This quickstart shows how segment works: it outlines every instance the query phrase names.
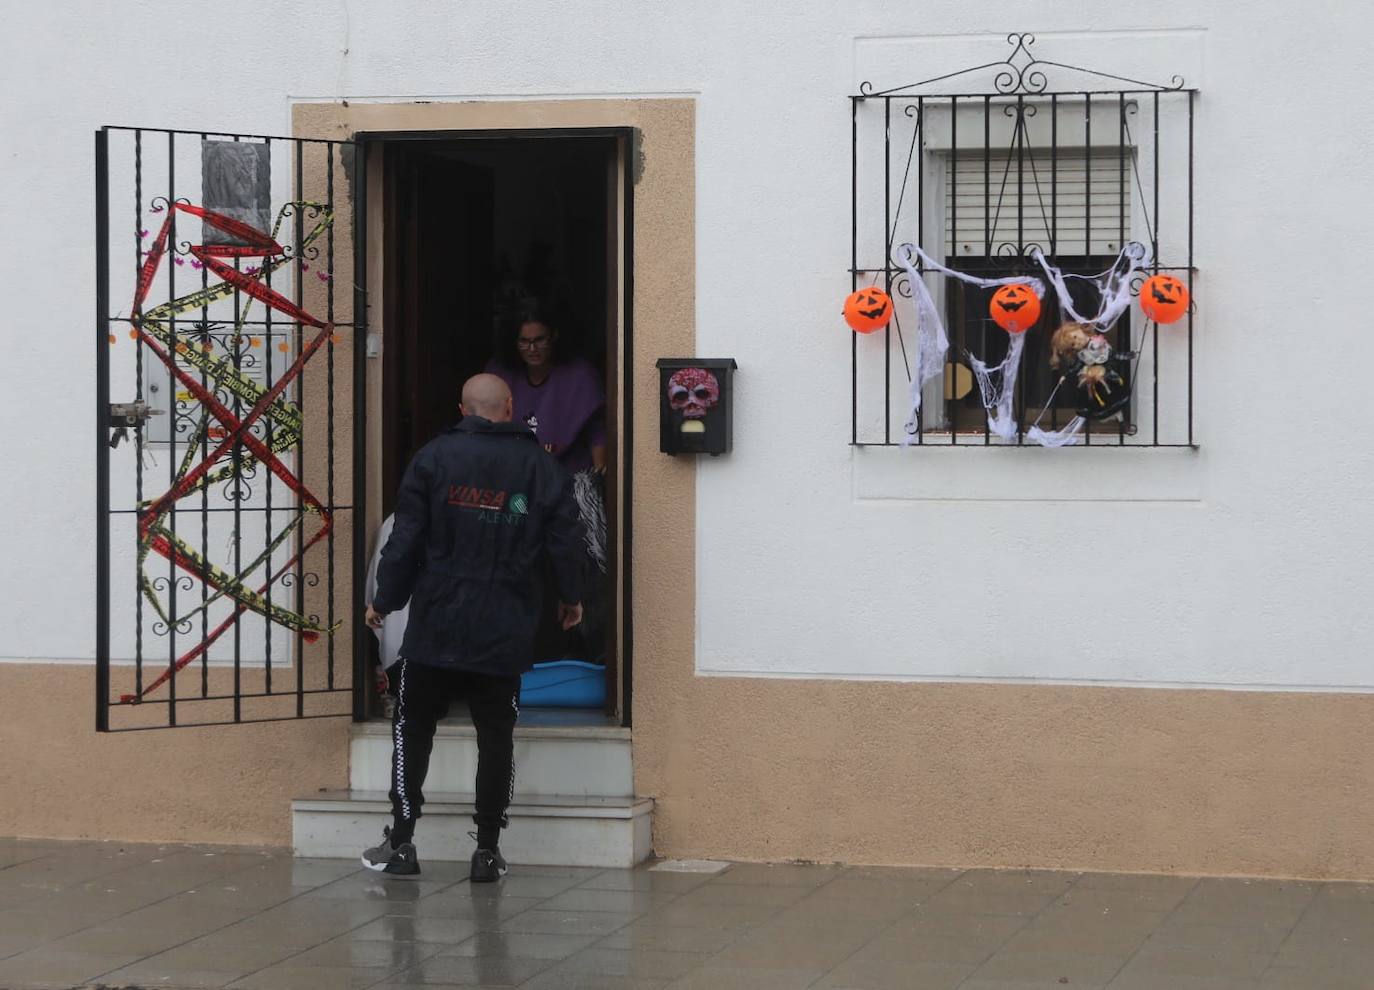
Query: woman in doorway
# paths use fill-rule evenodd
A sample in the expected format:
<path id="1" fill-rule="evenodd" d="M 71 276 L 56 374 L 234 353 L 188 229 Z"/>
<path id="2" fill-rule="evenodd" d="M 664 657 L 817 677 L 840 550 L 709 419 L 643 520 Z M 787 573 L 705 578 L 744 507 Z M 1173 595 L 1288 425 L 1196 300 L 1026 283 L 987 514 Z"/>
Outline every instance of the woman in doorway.
<path id="1" fill-rule="evenodd" d="M 605 541 L 604 478 L 607 467 L 605 395 L 600 374 L 589 361 L 560 353 L 557 323 L 533 306 L 515 312 L 501 322 L 496 357 L 486 369 L 506 380 L 513 398 L 513 419 L 529 426 L 545 449 L 555 456 L 571 476 L 578 509 L 588 533 L 588 579 L 583 624 L 569 634 L 562 631 L 551 612 L 542 622 L 536 641 L 537 660 L 576 659 L 604 663 Z"/>
<path id="2" fill-rule="evenodd" d="M 526 309 L 503 321 L 497 356 L 486 370 L 503 378 L 512 391 L 515 421 L 527 423 L 547 450 L 554 455 L 572 476 L 589 469 L 603 475 L 607 464 L 604 392 L 599 372 L 586 360 L 566 357 L 559 352 L 557 325 L 536 309 Z"/>

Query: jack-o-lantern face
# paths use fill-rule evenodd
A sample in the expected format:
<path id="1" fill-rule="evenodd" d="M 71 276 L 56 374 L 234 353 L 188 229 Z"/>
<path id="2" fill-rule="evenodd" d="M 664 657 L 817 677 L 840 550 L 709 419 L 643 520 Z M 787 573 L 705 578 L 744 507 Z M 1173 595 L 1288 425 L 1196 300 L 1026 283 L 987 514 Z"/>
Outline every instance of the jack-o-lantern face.
<path id="1" fill-rule="evenodd" d="M 702 368 L 685 368 L 674 373 L 669 379 L 667 391 L 670 407 L 681 414 L 686 419 L 701 419 L 718 403 L 720 396 L 719 384 L 714 374 Z"/>
<path id="2" fill-rule="evenodd" d="M 849 295 L 844 303 L 843 314 L 848 325 L 858 333 L 871 333 L 887 325 L 892 315 L 892 302 L 890 297 L 884 290 L 874 287 L 858 289 Z"/>
<path id="3" fill-rule="evenodd" d="M 992 318 L 1000 327 L 1010 333 L 1022 333 L 1038 322 L 1041 310 L 1040 300 L 1028 284 L 1022 283 L 1003 285 L 994 294 L 989 305 L 989 311 Z"/>
<path id="4" fill-rule="evenodd" d="M 1163 324 L 1176 322 L 1187 314 L 1190 298 L 1188 288 L 1181 280 L 1169 274 L 1156 274 L 1145 280 L 1141 287 L 1139 300 L 1142 311 L 1150 319 Z"/>

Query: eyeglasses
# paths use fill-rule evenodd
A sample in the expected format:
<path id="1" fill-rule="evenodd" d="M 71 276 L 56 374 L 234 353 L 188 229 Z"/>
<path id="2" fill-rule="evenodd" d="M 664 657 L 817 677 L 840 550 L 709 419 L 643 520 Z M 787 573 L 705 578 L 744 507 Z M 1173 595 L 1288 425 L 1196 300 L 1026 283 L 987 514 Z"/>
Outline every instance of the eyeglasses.
<path id="1" fill-rule="evenodd" d="M 523 350 L 540 350 L 546 348 L 550 343 L 550 337 L 546 335 L 534 338 L 518 338 L 516 343 L 519 348 Z"/>

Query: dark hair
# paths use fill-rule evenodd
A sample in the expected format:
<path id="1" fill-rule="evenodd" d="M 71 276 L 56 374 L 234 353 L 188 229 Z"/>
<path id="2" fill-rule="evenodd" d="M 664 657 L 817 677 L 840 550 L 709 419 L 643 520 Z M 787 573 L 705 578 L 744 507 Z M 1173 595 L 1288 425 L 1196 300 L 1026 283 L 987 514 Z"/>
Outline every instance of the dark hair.
<path id="1" fill-rule="evenodd" d="M 494 350 L 497 361 L 514 370 L 525 367 L 516 342 L 522 327 L 529 323 L 538 323 L 546 327 L 552 336 L 559 336 L 559 324 L 548 309 L 535 305 L 528 305 L 508 310 L 497 319 L 497 338 Z M 551 362 L 555 364 L 563 363 L 561 348 L 554 342 L 551 352 Z"/>

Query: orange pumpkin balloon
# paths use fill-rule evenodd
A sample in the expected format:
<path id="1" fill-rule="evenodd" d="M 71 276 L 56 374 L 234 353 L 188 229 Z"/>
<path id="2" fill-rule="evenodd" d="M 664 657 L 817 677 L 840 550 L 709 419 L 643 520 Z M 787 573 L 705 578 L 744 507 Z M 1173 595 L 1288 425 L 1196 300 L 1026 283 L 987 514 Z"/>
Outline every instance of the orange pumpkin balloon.
<path id="1" fill-rule="evenodd" d="M 1010 333 L 1023 333 L 1036 323 L 1040 317 L 1041 307 L 1039 298 L 1027 283 L 1014 283 L 1002 286 L 993 294 L 989 307 L 991 317 L 1000 327 Z"/>
<path id="2" fill-rule="evenodd" d="M 1186 315 L 1189 305 L 1190 295 L 1186 284 L 1174 276 L 1166 274 L 1156 274 L 1145 280 L 1141 288 L 1139 298 L 1141 309 L 1148 318 L 1162 324 L 1174 323 Z"/>
<path id="3" fill-rule="evenodd" d="M 843 315 L 848 325 L 855 331 L 861 333 L 871 333 L 887 325 L 891 318 L 893 311 L 892 300 L 884 290 L 874 287 L 858 289 L 846 298 L 843 309 Z"/>

